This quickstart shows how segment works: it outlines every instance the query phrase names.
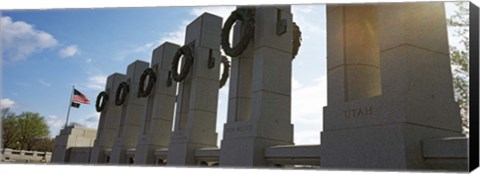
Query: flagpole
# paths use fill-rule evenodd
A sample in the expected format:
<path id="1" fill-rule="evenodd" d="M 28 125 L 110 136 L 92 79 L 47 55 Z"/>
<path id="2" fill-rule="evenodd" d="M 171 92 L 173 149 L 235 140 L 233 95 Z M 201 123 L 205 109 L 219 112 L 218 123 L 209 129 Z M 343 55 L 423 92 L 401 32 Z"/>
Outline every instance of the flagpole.
<path id="1" fill-rule="evenodd" d="M 68 123 L 70 111 L 71 108 L 72 98 L 74 91 L 75 85 L 73 85 L 72 88 L 72 90 L 70 98 L 68 105 L 68 109 L 67 116 L 64 128 L 66 128 Z"/>

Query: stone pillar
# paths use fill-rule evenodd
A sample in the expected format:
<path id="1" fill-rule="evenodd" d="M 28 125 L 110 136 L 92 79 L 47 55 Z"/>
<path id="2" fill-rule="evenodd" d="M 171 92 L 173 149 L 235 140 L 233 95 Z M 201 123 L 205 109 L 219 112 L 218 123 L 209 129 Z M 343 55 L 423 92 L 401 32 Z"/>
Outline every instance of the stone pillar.
<path id="1" fill-rule="evenodd" d="M 253 44 L 253 39 L 252 39 L 243 53 L 237 57 L 232 58 L 231 71 L 229 89 L 229 94 L 227 119 L 227 123 L 230 123 L 249 120 L 251 117 L 251 109 L 252 77 L 254 48 L 252 42 Z M 233 45 L 238 44 L 243 36 L 243 29 L 240 21 L 235 25 L 234 30 Z"/>
<path id="2" fill-rule="evenodd" d="M 327 37 L 327 43 L 328 93 L 328 104 L 349 101 L 357 99 L 380 95 L 381 94 L 380 75 L 380 63 L 378 47 L 377 16 L 376 5 L 353 5 L 343 6 L 327 5 L 327 28 L 328 32 Z"/>
<path id="3" fill-rule="evenodd" d="M 228 112 L 228 120 L 224 127 L 224 135 L 220 152 L 220 165 L 225 166 L 267 166 L 268 164 L 264 156 L 264 149 L 271 146 L 278 145 L 289 145 L 293 144 L 293 126 L 291 123 L 291 98 L 292 34 L 292 15 L 290 10 L 290 6 L 281 6 L 279 7 L 257 7 L 255 21 L 255 36 L 251 45 L 241 56 L 233 58 L 232 69 L 232 76 L 230 84 L 230 97 Z M 282 34 L 277 34 L 277 22 L 285 20 L 286 28 L 286 32 Z M 243 108 L 247 108 L 249 112 L 245 113 Z M 250 58 L 253 52 L 253 60 Z M 240 32 L 237 27 L 236 33 Z"/>
<path id="4" fill-rule="evenodd" d="M 126 81 L 129 86 L 129 92 L 126 97 L 126 99 L 122 106 L 121 110 L 120 123 L 113 147 L 112 146 L 110 161 L 111 164 L 122 164 L 129 163 L 129 159 L 127 159 L 126 154 L 126 150 L 136 147 L 141 124 L 141 119 L 144 113 L 146 99 L 138 97 L 138 92 L 139 80 L 141 75 L 145 69 L 149 67 L 149 63 L 137 60 L 130 64 L 127 69 Z"/>
<path id="5" fill-rule="evenodd" d="M 207 147 L 217 147 L 216 121 L 218 100 L 219 82 L 220 63 L 221 59 L 220 50 L 220 37 L 222 21 L 220 17 L 204 13 L 187 26 L 185 44 L 191 47 L 193 52 L 193 65 L 191 71 L 184 80 L 179 84 L 178 93 L 175 123 L 174 130 L 168 152 L 168 158 L 167 165 L 195 165 L 194 153 L 196 149 Z M 214 68 L 209 69 L 208 65 L 210 56 L 215 58 Z"/>
<path id="6" fill-rule="evenodd" d="M 97 137 L 94 144 L 90 158 L 90 163 L 99 164 L 104 163 L 108 163 L 108 158 L 105 154 L 105 149 L 111 149 L 114 143 L 114 139 L 118 130 L 120 123 L 121 107 L 116 105 L 115 104 L 115 96 L 117 87 L 121 82 L 125 80 L 125 75 L 117 73 L 114 73 L 107 78 L 105 90 L 108 96 L 108 100 L 106 102 L 104 110 L 100 113 L 100 119 L 97 131 Z"/>
<path id="7" fill-rule="evenodd" d="M 156 74 L 157 79 L 149 96 L 147 96 L 147 101 L 143 120 L 139 136 L 140 138 L 135 153 L 135 164 L 155 164 L 155 154 L 154 156 L 155 149 L 162 148 L 168 148 L 171 139 L 172 125 L 176 96 L 177 83 L 174 83 L 170 76 L 171 65 L 172 59 L 179 47 L 178 45 L 166 42 L 153 51 L 152 60 L 152 67 Z M 170 79 L 170 85 L 167 83 Z"/>
<path id="8" fill-rule="evenodd" d="M 458 106 L 454 103 L 447 36 L 446 21 L 442 2 L 417 3 L 368 4 L 360 5 L 327 5 L 328 106 L 324 110 L 324 131 L 322 137 L 321 166 L 328 168 L 416 169 L 428 168 L 423 158 L 421 141 L 427 139 L 460 135 L 461 127 Z"/>

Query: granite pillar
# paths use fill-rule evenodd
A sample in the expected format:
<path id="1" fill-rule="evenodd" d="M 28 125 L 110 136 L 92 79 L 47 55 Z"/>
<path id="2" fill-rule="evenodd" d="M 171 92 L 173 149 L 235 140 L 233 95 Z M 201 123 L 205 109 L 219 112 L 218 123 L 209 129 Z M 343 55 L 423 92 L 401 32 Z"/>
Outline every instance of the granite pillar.
<path id="1" fill-rule="evenodd" d="M 157 79 L 151 92 L 147 97 L 146 105 L 142 124 L 139 135 L 139 139 L 135 153 L 135 164 L 148 164 L 152 165 L 156 163 L 154 153 L 156 149 L 163 148 L 167 148 L 170 142 L 172 129 L 172 122 L 174 114 L 174 110 L 175 104 L 177 83 L 174 83 L 170 76 L 171 64 L 173 58 L 179 46 L 168 42 L 167 41 L 153 51 L 151 67 L 154 69 Z"/>
<path id="2" fill-rule="evenodd" d="M 454 101 L 453 94 L 445 13 L 443 2 L 424 2 L 420 3 L 406 3 L 347 5 L 327 5 L 327 25 L 328 105 L 324 109 L 324 129 L 322 136 L 321 166 L 327 168 L 409 169 L 424 169 L 428 168 L 422 155 L 422 140 L 436 138 L 461 135 L 461 126 L 458 106 Z"/>
<path id="3" fill-rule="evenodd" d="M 121 82 L 125 80 L 125 75 L 117 73 L 115 73 L 107 77 L 107 80 L 105 90 L 108 96 L 108 100 L 106 102 L 105 107 L 103 111 L 101 111 L 100 118 L 97 135 L 92 152 L 90 156 L 90 163 L 100 164 L 104 163 L 108 163 L 107 159 L 110 158 L 105 155 L 105 149 L 110 149 L 113 145 L 114 139 L 118 130 L 120 123 L 121 107 L 116 105 L 114 100 L 117 87 Z"/>
<path id="4" fill-rule="evenodd" d="M 218 100 L 220 64 L 221 59 L 220 50 L 220 37 L 222 21 L 220 17 L 206 13 L 204 13 L 187 26 L 186 32 L 185 45 L 192 47 L 193 57 L 193 65 L 185 80 L 179 83 L 175 123 L 171 141 L 168 151 L 168 158 L 167 165 L 195 165 L 196 161 L 194 157 L 195 150 L 202 148 L 206 148 L 217 147 L 216 121 Z M 214 58 L 214 64 L 213 68 L 209 68 L 208 64 L 210 58 Z"/>
<path id="5" fill-rule="evenodd" d="M 270 7 L 256 7 L 255 26 L 255 35 L 248 48 L 241 56 L 233 58 L 232 69 L 232 76 L 230 84 L 230 97 L 228 112 L 228 118 L 227 122 L 224 126 L 224 136 L 221 147 L 220 154 L 220 166 L 229 166 L 256 167 L 269 165 L 264 157 L 264 149 L 276 145 L 293 145 L 293 126 L 291 123 L 291 91 L 292 57 L 292 39 L 293 35 L 292 30 L 293 25 L 290 6 L 272 6 Z M 285 23 L 285 32 L 278 34 L 277 33 L 279 23 Z M 239 27 L 236 27 L 236 37 L 239 37 Z"/>
<path id="6" fill-rule="evenodd" d="M 127 72 L 125 80 L 129 86 L 129 93 L 127 94 L 125 102 L 122 105 L 120 119 L 120 123 L 113 147 L 112 146 L 110 161 L 111 164 L 123 164 L 130 163 L 133 161 L 131 159 L 127 159 L 126 151 L 136 147 L 140 130 L 142 119 L 145 109 L 145 98 L 138 98 L 138 89 L 140 77 L 144 70 L 149 67 L 149 63 L 140 60 L 136 60 L 127 67 Z"/>

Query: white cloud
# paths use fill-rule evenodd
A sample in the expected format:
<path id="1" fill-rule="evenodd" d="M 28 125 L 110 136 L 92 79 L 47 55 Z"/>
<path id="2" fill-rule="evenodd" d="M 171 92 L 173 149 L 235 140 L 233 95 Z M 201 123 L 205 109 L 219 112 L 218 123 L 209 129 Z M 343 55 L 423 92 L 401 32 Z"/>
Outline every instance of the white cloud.
<path id="1" fill-rule="evenodd" d="M 172 32 L 167 32 L 163 34 L 162 35 L 158 42 L 159 45 L 164 43 L 165 42 L 169 42 L 174 43 L 179 45 L 183 45 L 185 41 L 185 33 L 186 27 L 190 22 L 186 20 L 182 22 L 183 23 L 179 26 L 178 26 L 177 30 Z"/>
<path id="2" fill-rule="evenodd" d="M 63 119 L 61 119 L 57 116 L 53 115 L 50 115 L 46 117 L 45 116 L 45 120 L 49 128 L 50 134 L 52 136 L 58 135 L 61 128 L 62 129 L 64 125 L 65 124 Z"/>
<path id="3" fill-rule="evenodd" d="M 321 78 L 314 80 L 314 83 L 310 85 L 306 85 L 302 87 L 293 90 L 292 97 L 292 111 L 294 118 L 300 118 L 304 115 L 315 114 L 322 114 L 323 110 L 321 106 L 325 106 L 327 102 L 326 83 L 326 77 L 322 76 Z M 310 120 L 304 120 L 308 122 Z"/>
<path id="4" fill-rule="evenodd" d="M 296 132 L 295 137 L 295 144 L 319 144 L 320 142 L 320 131 L 316 131 L 310 130 L 312 131 L 300 131 Z"/>
<path id="5" fill-rule="evenodd" d="M 321 13 L 325 11 L 323 9 L 326 7 L 323 5 L 293 5 L 292 7 L 293 21 L 297 23 L 298 24 L 302 33 L 302 36 L 309 36 L 309 38 L 312 38 L 311 36 L 315 36 L 313 38 L 317 38 L 326 34 L 326 30 L 321 26 L 326 26 L 325 21 L 320 21 L 320 16 L 324 15 L 324 14 Z M 318 18 L 315 18 L 311 16 L 319 16 Z M 301 37 L 304 39 L 307 37 Z"/>
<path id="6" fill-rule="evenodd" d="M 293 21 L 297 23 L 302 33 L 302 43 L 298 54 L 293 64 L 294 74 L 292 82 L 292 121 L 295 130 L 294 135 L 296 144 L 318 144 L 320 141 L 320 133 L 323 129 L 323 108 L 327 103 L 327 86 L 325 70 L 326 62 L 326 30 L 325 5 L 292 5 Z"/>
<path id="7" fill-rule="evenodd" d="M 163 33 L 161 37 L 157 40 L 143 44 L 135 46 L 133 46 L 128 49 L 124 49 L 119 51 L 116 56 L 115 60 L 120 61 L 121 61 L 125 60 L 133 55 L 135 55 L 135 57 L 142 57 L 138 59 L 144 60 L 148 62 L 150 61 L 150 58 L 148 58 L 149 54 L 158 46 L 164 43 L 164 42 L 168 42 L 180 45 L 183 45 L 185 36 L 184 31 L 185 33 L 184 28 L 179 27 L 178 31 L 172 32 L 167 32 Z M 139 53 L 144 55 L 138 56 Z M 187 24 L 183 25 L 182 23 L 183 27 Z"/>
<path id="8" fill-rule="evenodd" d="M 90 63 L 94 60 L 92 58 L 88 58 L 84 61 L 87 63 Z"/>
<path id="9" fill-rule="evenodd" d="M 88 83 L 87 81 L 86 87 L 89 89 L 98 90 L 102 90 L 104 89 L 106 84 L 107 76 L 103 75 L 96 75 L 88 78 Z"/>
<path id="10" fill-rule="evenodd" d="M 79 50 L 77 46 L 75 45 L 72 45 L 68 46 L 60 50 L 59 53 L 60 57 L 63 58 L 71 57 L 77 54 L 79 54 Z"/>
<path id="11" fill-rule="evenodd" d="M 44 80 L 42 79 L 38 79 L 38 82 L 46 87 L 51 87 L 52 85 Z"/>
<path id="12" fill-rule="evenodd" d="M 148 43 L 146 44 L 145 44 L 134 49 L 133 48 L 133 52 L 140 52 L 149 51 L 152 47 L 153 49 L 154 43 Z"/>
<path id="13" fill-rule="evenodd" d="M 86 127 L 96 129 L 98 128 L 98 125 L 100 117 L 100 113 L 92 113 L 94 114 L 90 114 L 90 116 L 85 117 L 77 121 L 77 123 L 78 123 L 85 126 Z"/>
<path id="14" fill-rule="evenodd" d="M 149 55 L 153 50 L 156 47 L 164 43 L 164 42 L 168 42 L 180 45 L 184 45 L 185 33 L 185 28 L 188 24 L 188 21 L 184 20 L 180 26 L 178 26 L 176 30 L 171 32 L 167 32 L 161 33 L 161 37 L 158 38 L 160 39 L 143 44 L 131 47 L 131 49 L 127 49 L 119 51 L 116 57 L 116 60 L 121 61 L 125 60 L 129 57 L 134 54 L 140 53 L 146 55 L 144 56 L 149 56 Z M 149 58 L 143 57 L 145 58 L 139 58 L 143 60 L 150 62 L 150 58 Z"/>
<path id="15" fill-rule="evenodd" d="M 313 79 L 313 83 L 308 85 L 302 85 L 299 87 L 293 89 L 292 96 L 292 124 L 294 124 L 295 132 L 295 144 L 319 144 L 319 134 L 323 129 L 323 106 L 326 106 L 327 102 L 327 96 L 326 75 L 319 78 L 314 80 Z"/>
<path id="16" fill-rule="evenodd" d="M 0 108 L 11 108 L 15 106 L 15 102 L 12 100 L 8 98 L 3 98 L 5 99 L 1 99 L 0 102 Z"/>
<path id="17" fill-rule="evenodd" d="M 291 80 L 292 84 L 292 87 L 294 90 L 299 88 L 303 86 L 302 85 L 297 79 L 292 76 L 292 82 Z"/>
<path id="18" fill-rule="evenodd" d="M 169 42 L 180 45 L 184 45 L 185 39 L 186 26 L 190 23 L 196 18 L 205 12 L 219 16 L 223 18 L 224 19 L 226 19 L 235 8 L 234 6 L 223 6 L 219 7 L 194 7 L 190 13 L 194 18 L 189 19 L 182 21 L 175 31 L 168 32 L 162 33 L 160 38 L 155 42 L 146 43 L 146 44 L 137 47 L 133 49 L 133 52 L 137 52 L 152 51 L 153 48 L 164 43 L 165 42 Z"/>
<path id="19" fill-rule="evenodd" d="M 5 17 L 1 17 L 0 23 L 1 39 L 2 50 L 4 51 L 5 55 L 4 59 L 12 61 L 17 61 L 26 59 L 27 57 L 36 52 L 39 52 L 44 49 L 49 48 L 54 48 L 57 44 L 57 40 L 50 34 L 46 32 L 35 29 L 35 26 L 32 25 L 23 21 L 12 21 L 12 18 L 8 16 L 3 16 Z"/>
<path id="20" fill-rule="evenodd" d="M 123 60 L 130 55 L 136 53 L 147 53 L 153 51 L 154 48 L 166 42 L 168 42 L 180 45 L 184 45 L 185 39 L 186 26 L 190 23 L 196 18 L 205 12 L 216 15 L 221 17 L 225 20 L 235 8 L 234 6 L 220 6 L 218 7 L 197 7 L 193 8 L 190 12 L 192 18 L 183 20 L 176 30 L 168 32 L 161 33 L 161 37 L 158 40 L 140 45 L 131 49 L 119 52 L 119 55 L 117 56 L 118 60 Z"/>

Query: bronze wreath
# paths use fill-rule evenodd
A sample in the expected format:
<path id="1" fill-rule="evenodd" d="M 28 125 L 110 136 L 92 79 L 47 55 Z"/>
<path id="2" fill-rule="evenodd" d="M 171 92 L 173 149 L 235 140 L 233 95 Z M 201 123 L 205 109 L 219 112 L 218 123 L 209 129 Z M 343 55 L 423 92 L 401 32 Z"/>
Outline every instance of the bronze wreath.
<path id="1" fill-rule="evenodd" d="M 294 59 L 298 53 L 299 49 L 301 45 L 302 38 L 301 36 L 301 32 L 299 27 L 294 21 L 293 24 L 293 34 L 292 51 L 292 59 Z"/>
<path id="2" fill-rule="evenodd" d="M 122 105 L 125 101 L 128 93 L 129 93 L 129 84 L 128 86 L 127 82 L 121 82 L 118 87 L 116 91 L 115 100 L 115 104 L 118 106 Z"/>
<path id="3" fill-rule="evenodd" d="M 103 91 L 99 93 L 96 99 L 96 105 L 95 103 L 96 111 L 98 112 L 102 112 L 105 108 L 106 104 L 108 101 L 108 94 L 104 91 Z M 100 104 L 100 100 L 102 101 Z"/>
<path id="4" fill-rule="evenodd" d="M 244 8 L 239 8 L 232 12 L 225 23 L 222 29 L 221 38 L 221 44 L 222 48 L 226 54 L 232 57 L 235 57 L 243 53 L 247 46 L 251 38 L 253 38 L 255 26 L 255 13 L 254 9 Z M 236 21 L 236 20 L 240 20 L 245 26 L 243 36 L 240 41 L 235 47 L 231 48 L 229 41 L 229 32 L 232 26 Z M 293 21 L 293 30 L 292 53 L 292 59 L 294 59 L 298 53 L 302 41 L 300 27 Z"/>
<path id="5" fill-rule="evenodd" d="M 181 46 L 177 51 L 172 61 L 172 66 L 171 71 L 172 73 L 172 77 L 175 81 L 180 82 L 184 80 L 188 74 L 192 65 L 193 65 L 193 58 L 192 53 L 190 47 L 186 46 Z M 183 55 L 185 59 L 185 62 L 183 66 L 180 74 L 179 75 L 177 71 L 180 58 Z"/>
<path id="6" fill-rule="evenodd" d="M 148 96 L 151 92 L 156 81 L 156 76 L 155 72 L 152 68 L 149 68 L 145 69 L 140 78 L 140 81 L 138 91 L 138 96 L 140 97 L 144 97 Z M 149 77 L 146 89 L 145 90 L 144 84 L 145 86 L 145 81 L 147 76 Z"/>
<path id="7" fill-rule="evenodd" d="M 234 11 L 231 14 L 227 19 L 222 29 L 221 36 L 221 44 L 222 48 L 226 54 L 232 57 L 235 57 L 241 54 L 245 50 L 249 43 L 249 42 L 253 37 L 255 30 L 255 21 L 254 16 L 255 10 L 251 8 L 239 8 Z M 232 48 L 229 42 L 229 33 L 233 25 L 237 20 L 241 21 L 243 26 L 245 26 L 243 36 L 238 44 Z"/>
<path id="8" fill-rule="evenodd" d="M 224 67 L 224 68 L 222 76 L 220 80 L 220 86 L 218 87 L 222 88 L 225 85 L 227 80 L 229 76 L 230 67 L 230 63 L 227 58 L 226 56 L 222 56 L 221 64 L 222 63 Z"/>

